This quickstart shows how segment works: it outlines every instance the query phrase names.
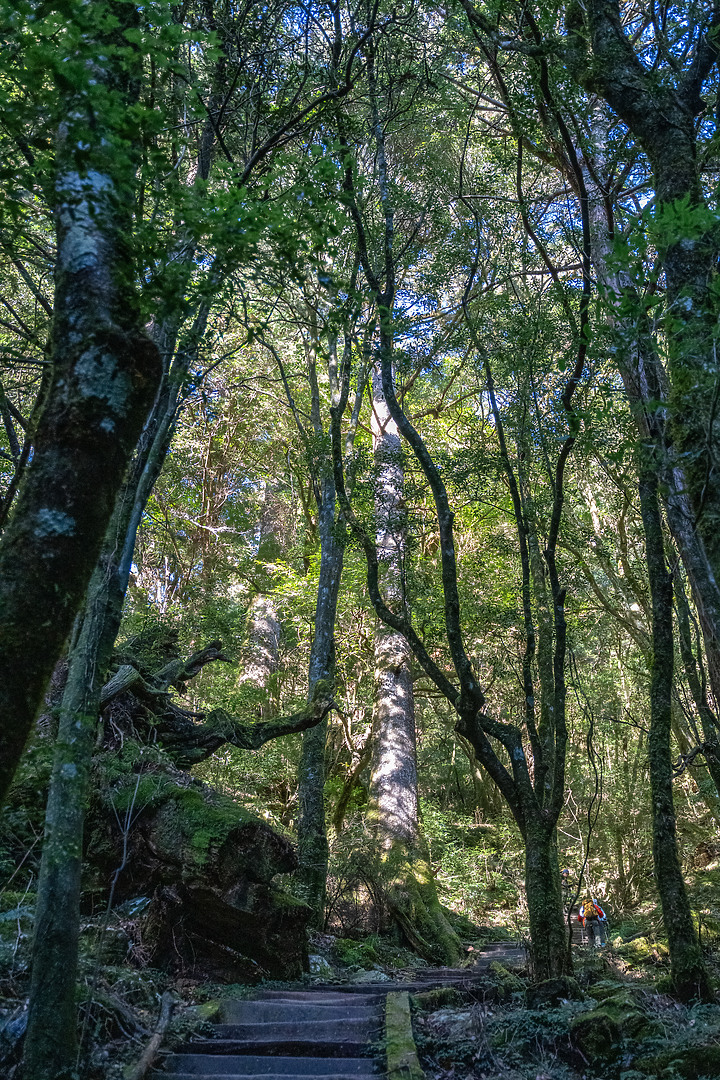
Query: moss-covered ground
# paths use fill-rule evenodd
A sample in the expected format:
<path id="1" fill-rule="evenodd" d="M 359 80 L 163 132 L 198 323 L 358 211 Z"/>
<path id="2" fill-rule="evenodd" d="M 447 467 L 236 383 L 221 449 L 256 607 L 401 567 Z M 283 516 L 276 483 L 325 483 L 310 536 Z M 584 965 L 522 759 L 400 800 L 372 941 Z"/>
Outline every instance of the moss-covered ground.
<path id="1" fill-rule="evenodd" d="M 575 954 L 576 978 L 561 985 L 558 979 L 534 988 L 525 971 L 494 963 L 472 989 L 454 989 L 449 999 L 436 991 L 414 996 L 414 1034 L 427 1080 L 611 1080 L 695 1080 L 720 1076 L 720 1005 L 681 1005 L 663 991 L 666 983 L 666 951 L 661 943 L 638 939 L 611 946 L 603 952 L 578 949 Z"/>

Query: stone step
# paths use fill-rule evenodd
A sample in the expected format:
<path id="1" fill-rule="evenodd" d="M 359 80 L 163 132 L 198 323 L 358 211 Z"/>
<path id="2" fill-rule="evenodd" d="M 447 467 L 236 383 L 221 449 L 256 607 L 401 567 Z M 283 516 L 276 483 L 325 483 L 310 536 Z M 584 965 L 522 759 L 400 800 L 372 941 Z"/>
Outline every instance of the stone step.
<path id="1" fill-rule="evenodd" d="M 202 1074 L 208 1080 L 328 1080 L 329 1076 L 334 1080 L 355 1080 L 359 1077 L 378 1077 L 377 1073 L 351 1073 L 334 1071 L 330 1074 L 326 1073 L 320 1074 L 316 1072 L 310 1073 L 300 1073 L 294 1071 L 290 1073 L 254 1073 L 250 1074 L 226 1073 L 210 1073 Z M 194 1080 L 200 1074 L 156 1072 L 151 1074 L 151 1080 L 189 1080 Z"/>
<path id="2" fill-rule="evenodd" d="M 387 993 L 389 984 L 385 983 L 372 984 L 369 991 L 367 984 L 355 990 L 352 986 L 342 990 L 324 991 L 261 990 L 253 1000 L 260 1001 L 301 1001 L 313 1004 L 331 1005 L 346 1004 L 361 1005 L 359 1004 L 371 1005 L 376 1004 L 378 995 Z"/>
<path id="3" fill-rule="evenodd" d="M 193 1040 L 186 1044 L 187 1050 L 190 1054 L 199 1053 L 206 1055 L 251 1055 L 259 1050 L 266 1055 L 293 1056 L 312 1056 L 333 1058 L 360 1057 L 371 1053 L 367 1039 L 355 1037 L 351 1034 L 344 1038 L 311 1038 L 303 1035 L 284 1038 L 269 1034 L 265 1038 L 254 1032 L 252 1038 L 242 1039 L 219 1039 Z"/>
<path id="4" fill-rule="evenodd" d="M 466 968 L 421 968 L 415 973 L 421 978 L 465 978 L 470 969 Z"/>
<path id="5" fill-rule="evenodd" d="M 224 1002 L 220 1011 L 222 1024 L 230 1025 L 251 1023 L 290 1022 L 298 1020 L 329 1021 L 350 1019 L 373 1019 L 380 1015 L 379 1003 L 374 1005 L 359 1004 L 352 1000 L 334 1005 L 315 1002 L 306 1002 L 294 1000 L 284 1001 L 233 1000 Z"/>
<path id="6" fill-rule="evenodd" d="M 312 1078 L 321 1077 L 336 1080 L 346 1077 L 368 1077 L 377 1074 L 370 1058 L 350 1058 L 336 1059 L 330 1058 L 244 1055 L 219 1058 L 213 1055 L 191 1054 L 170 1054 L 166 1060 L 164 1071 L 155 1071 L 153 1080 L 163 1080 L 169 1076 L 176 1080 L 180 1077 L 212 1076 L 217 1078 L 254 1077 Z"/>
<path id="7" fill-rule="evenodd" d="M 365 1018 L 345 1017 L 327 1020 L 300 1015 L 296 1018 L 279 1021 L 264 1021 L 223 1023 L 215 1026 L 218 1038 L 226 1040 L 246 1040 L 253 1039 L 259 1042 L 293 1040 L 303 1040 L 317 1042 L 334 1042 L 359 1041 L 373 1037 L 380 1025 L 379 1017 L 371 1016 Z"/>

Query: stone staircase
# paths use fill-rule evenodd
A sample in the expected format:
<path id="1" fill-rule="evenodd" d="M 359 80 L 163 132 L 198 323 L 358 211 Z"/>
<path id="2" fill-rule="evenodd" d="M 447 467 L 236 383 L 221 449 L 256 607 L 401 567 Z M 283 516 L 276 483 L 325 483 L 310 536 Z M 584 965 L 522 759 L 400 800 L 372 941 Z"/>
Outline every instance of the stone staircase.
<path id="1" fill-rule="evenodd" d="M 155 1080 L 187 1080 L 193 1077 L 211 1077 L 217 1080 L 236 1078 L 263 1080 L 346 1080 L 377 1075 L 382 1047 L 386 986 L 359 993 L 324 991 L 260 991 L 254 1000 L 229 1000 L 223 1003 L 220 1022 L 216 1027 L 217 1037 L 189 1042 L 181 1052 L 167 1056 L 164 1070 L 153 1073 Z"/>
<path id="2" fill-rule="evenodd" d="M 201 1077 L 219 1080 L 349 1080 L 384 1075 L 396 1080 L 423 1076 L 414 1054 L 407 994 L 442 986 L 456 986 L 473 981 L 494 960 L 523 961 L 524 951 L 504 943 L 479 950 L 472 968 L 430 968 L 413 971 L 406 980 L 369 983 L 325 985 L 306 990 L 258 990 L 252 999 L 228 999 L 221 1004 L 220 1022 L 215 1025 L 215 1037 L 190 1041 L 180 1051 L 166 1055 L 163 1068 L 152 1073 L 153 1080 L 190 1080 Z M 405 999 L 402 1008 L 393 1010 L 395 1016 L 404 1015 L 412 1054 L 395 1071 L 385 1057 L 386 998 Z"/>

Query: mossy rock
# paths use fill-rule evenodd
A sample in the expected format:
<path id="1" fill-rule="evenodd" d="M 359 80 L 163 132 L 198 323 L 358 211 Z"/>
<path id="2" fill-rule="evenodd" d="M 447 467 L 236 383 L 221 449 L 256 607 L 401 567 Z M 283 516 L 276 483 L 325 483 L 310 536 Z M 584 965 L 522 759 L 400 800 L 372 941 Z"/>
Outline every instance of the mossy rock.
<path id="1" fill-rule="evenodd" d="M 561 976 L 545 980 L 526 989 L 526 1002 L 530 1008 L 537 1008 L 543 1005 L 557 1005 L 562 999 L 578 1001 L 583 999 L 583 993 L 576 979 L 570 976 Z"/>
<path id="2" fill-rule="evenodd" d="M 616 947 L 618 954 L 627 962 L 633 965 L 649 965 L 663 962 L 669 958 L 669 951 L 666 944 L 658 942 L 651 942 L 647 937 L 641 937 Z"/>
<path id="3" fill-rule="evenodd" d="M 212 1023 L 220 1020 L 221 1016 L 222 1002 L 216 999 L 211 1000 L 192 1006 L 187 1007 L 182 1014 L 183 1018 L 187 1018 L 192 1021 L 197 1022 L 203 1021 Z"/>
<path id="4" fill-rule="evenodd" d="M 152 824 L 152 842 L 155 850 L 167 852 L 169 862 L 180 854 L 185 878 L 192 877 L 198 872 L 202 874 L 206 866 L 215 863 L 221 879 L 236 875 L 241 870 L 250 880 L 267 882 L 277 873 L 288 872 L 295 868 L 294 851 L 285 840 L 273 832 L 267 824 L 239 806 L 231 798 L 197 788 L 176 789 L 173 794 L 155 814 Z"/>
<path id="5" fill-rule="evenodd" d="M 342 938 L 337 938 L 333 943 L 332 950 L 336 958 L 342 963 L 352 967 L 358 967 L 368 969 L 380 962 L 380 956 L 375 947 L 373 939 L 357 940 Z"/>
<path id="6" fill-rule="evenodd" d="M 657 1033 L 658 1027 L 638 1006 L 629 993 L 622 990 L 606 998 L 597 1007 L 574 1018 L 570 1027 L 572 1041 L 589 1059 L 611 1057 L 616 1053 L 622 1042 L 629 1039 L 635 1041 L 647 1038 Z"/>
<path id="7" fill-rule="evenodd" d="M 610 1057 L 614 1054 L 621 1040 L 620 1026 L 614 1017 L 607 1010 L 600 1008 L 589 1011 L 573 1018 L 570 1027 L 570 1033 L 573 1044 L 583 1053 L 588 1060 Z"/>
<path id="8" fill-rule="evenodd" d="M 88 926 L 81 929 L 78 945 L 79 955 L 81 959 L 98 961 L 104 965 L 121 965 L 127 957 L 132 945 L 130 938 L 120 927 L 107 927 L 103 930 L 96 926 Z"/>
<path id="9" fill-rule="evenodd" d="M 515 993 L 522 993 L 525 989 L 525 985 L 519 976 L 497 961 L 493 961 L 488 968 L 488 973 L 493 987 L 499 1000 L 506 1001 Z"/>
<path id="10" fill-rule="evenodd" d="M 659 1077 L 679 1076 L 686 1080 L 699 1080 L 720 1077 L 720 1046 L 715 1043 L 676 1047 L 658 1054 L 636 1059 L 633 1063 L 634 1067 L 647 1075 Z"/>
<path id="11" fill-rule="evenodd" d="M 455 988 L 449 987 L 442 987 L 425 991 L 413 995 L 413 1001 L 420 1008 L 426 1011 L 434 1011 L 446 1007 L 452 1008 L 461 1006 L 463 1000 L 461 995 Z"/>

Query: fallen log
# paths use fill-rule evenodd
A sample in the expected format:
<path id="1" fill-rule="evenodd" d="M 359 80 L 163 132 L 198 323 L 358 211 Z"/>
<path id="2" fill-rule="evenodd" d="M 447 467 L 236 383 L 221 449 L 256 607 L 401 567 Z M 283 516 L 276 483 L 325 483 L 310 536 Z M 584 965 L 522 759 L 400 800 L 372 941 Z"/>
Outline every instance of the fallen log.
<path id="1" fill-rule="evenodd" d="M 174 999 L 171 993 L 166 991 L 162 996 L 160 1013 L 157 1025 L 146 1047 L 137 1063 L 125 1071 L 125 1080 L 143 1080 L 148 1071 L 153 1064 L 161 1046 L 164 1035 L 170 1021 L 174 1003 Z"/>

